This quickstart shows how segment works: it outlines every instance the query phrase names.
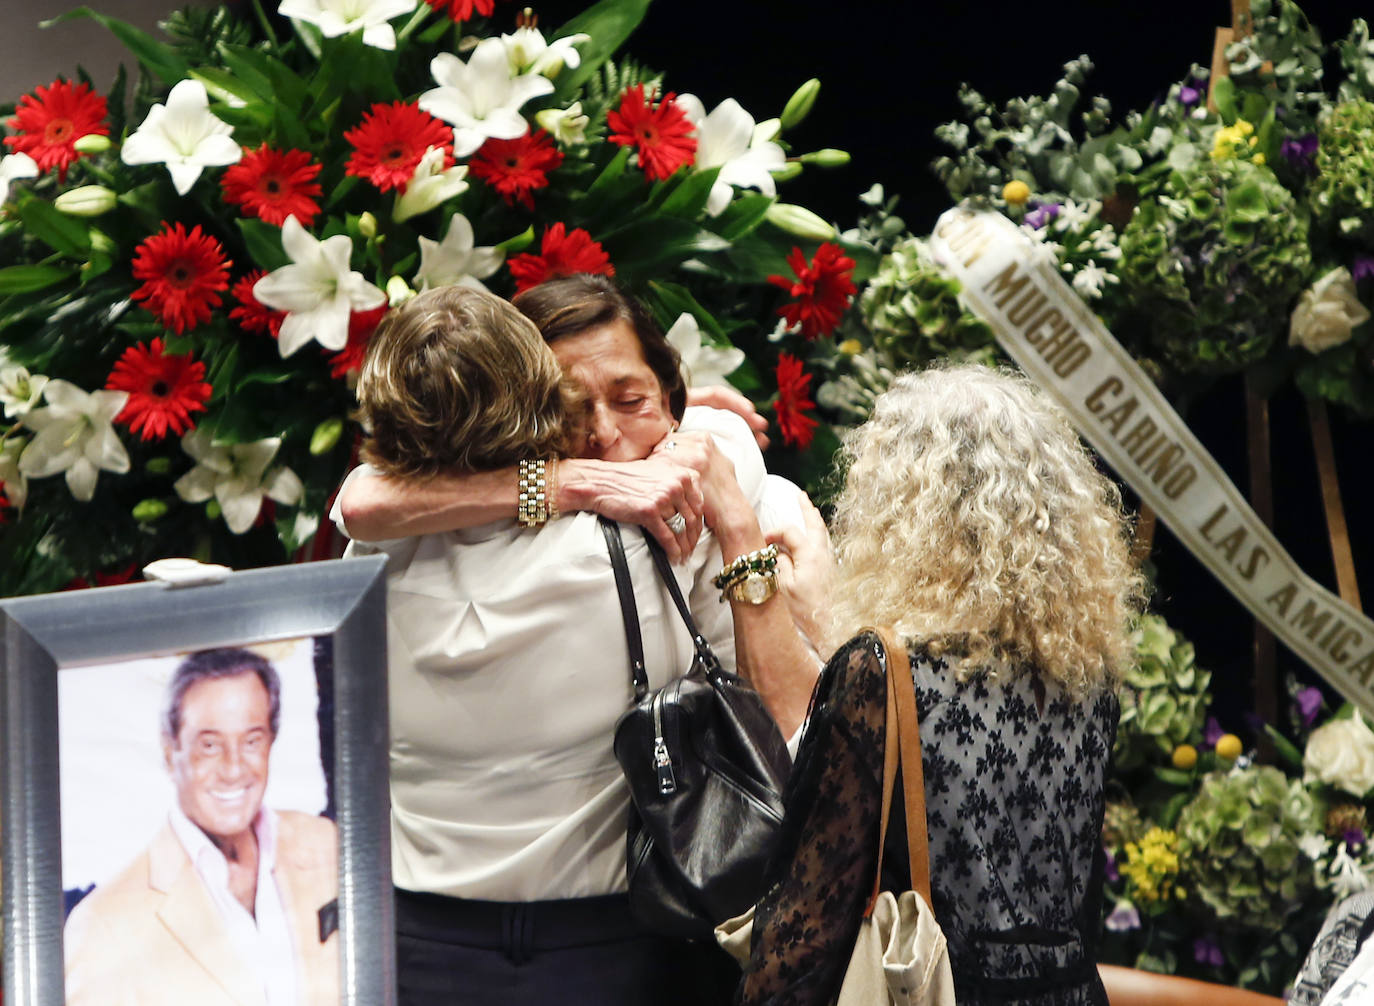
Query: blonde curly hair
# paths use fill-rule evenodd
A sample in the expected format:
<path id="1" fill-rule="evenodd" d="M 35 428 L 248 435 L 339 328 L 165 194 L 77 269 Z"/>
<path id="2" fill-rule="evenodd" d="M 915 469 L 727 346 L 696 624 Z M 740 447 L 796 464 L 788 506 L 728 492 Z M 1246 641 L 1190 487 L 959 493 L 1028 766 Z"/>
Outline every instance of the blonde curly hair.
<path id="1" fill-rule="evenodd" d="M 878 400 L 870 420 L 846 436 L 841 453 L 847 476 L 833 527 L 839 569 L 832 610 L 837 639 L 847 638 L 864 625 L 887 624 L 955 663 L 963 674 L 1000 665 L 1029 666 L 1078 697 L 1115 682 L 1131 657 L 1127 626 L 1143 598 L 1143 582 L 1129 555 L 1130 528 L 1115 484 L 1100 472 L 1063 415 L 1026 377 L 964 364 L 901 375 Z"/>

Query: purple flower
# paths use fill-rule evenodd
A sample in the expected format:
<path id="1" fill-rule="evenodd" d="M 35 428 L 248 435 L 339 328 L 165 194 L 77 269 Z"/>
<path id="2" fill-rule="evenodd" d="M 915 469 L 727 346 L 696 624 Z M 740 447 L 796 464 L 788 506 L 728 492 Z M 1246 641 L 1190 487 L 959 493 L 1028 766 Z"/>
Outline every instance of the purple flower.
<path id="1" fill-rule="evenodd" d="M 1351 269 L 1353 278 L 1357 283 L 1364 279 L 1374 278 L 1374 257 L 1368 256 L 1357 256 L 1354 261 Z"/>
<path id="2" fill-rule="evenodd" d="M 1315 156 L 1318 150 L 1318 139 L 1316 133 L 1309 133 L 1299 136 L 1288 136 L 1283 139 L 1280 149 L 1280 155 L 1296 169 L 1309 174 L 1316 173 Z"/>
<path id="3" fill-rule="evenodd" d="M 1141 922 L 1138 910 L 1130 901 L 1124 900 L 1118 902 L 1113 910 L 1104 921 L 1104 925 L 1109 931 L 1122 932 L 1140 928 Z"/>
<path id="4" fill-rule="evenodd" d="M 1115 883 L 1121 878 L 1114 854 L 1110 849 L 1104 847 L 1105 859 L 1105 866 L 1104 870 L 1105 880 L 1109 883 Z"/>
<path id="5" fill-rule="evenodd" d="M 1297 692 L 1294 697 L 1299 713 L 1305 726 L 1311 727 L 1323 704 L 1323 697 L 1321 691 L 1315 687 L 1307 687 Z M 1374 259 L 1366 259 L 1368 274 L 1374 274 Z M 1355 267 L 1359 269 L 1359 259 Z"/>
<path id="6" fill-rule="evenodd" d="M 1189 77 L 1182 81 L 1178 97 L 1181 104 L 1186 107 L 1191 107 L 1199 102 L 1202 97 L 1202 89 L 1207 85 L 1207 77 Z"/>
<path id="7" fill-rule="evenodd" d="M 1203 741 L 1203 745 L 1207 748 L 1215 748 L 1216 743 L 1226 732 L 1215 717 L 1209 716 L 1204 730 Z"/>
<path id="8" fill-rule="evenodd" d="M 1220 947 L 1215 941 L 1208 937 L 1200 937 L 1194 940 L 1194 958 L 1197 963 L 1217 967 L 1221 967 L 1225 961 Z"/>
<path id="9" fill-rule="evenodd" d="M 1054 203 L 1043 204 L 1036 202 L 1032 202 L 1032 207 L 1023 218 L 1023 223 L 1035 229 L 1041 229 L 1058 216 L 1060 211 L 1060 204 Z"/>
<path id="10" fill-rule="evenodd" d="M 1357 854 L 1368 839 L 1363 829 L 1356 827 L 1346 830 L 1343 836 L 1343 840 L 1348 850 L 1352 853 Z"/>

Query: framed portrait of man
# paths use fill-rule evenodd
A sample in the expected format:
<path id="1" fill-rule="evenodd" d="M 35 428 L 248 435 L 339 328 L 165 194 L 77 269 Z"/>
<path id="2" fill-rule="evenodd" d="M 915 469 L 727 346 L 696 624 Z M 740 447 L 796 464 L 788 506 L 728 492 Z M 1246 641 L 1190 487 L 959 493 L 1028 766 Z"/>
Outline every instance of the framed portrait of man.
<path id="1" fill-rule="evenodd" d="M 5 1003 L 10 1004 L 239 1004 L 333 1006 L 394 1002 L 386 783 L 385 634 L 382 562 L 320 563 L 247 572 L 185 586 L 153 583 L 0 601 L 0 794 L 2 802 Z"/>

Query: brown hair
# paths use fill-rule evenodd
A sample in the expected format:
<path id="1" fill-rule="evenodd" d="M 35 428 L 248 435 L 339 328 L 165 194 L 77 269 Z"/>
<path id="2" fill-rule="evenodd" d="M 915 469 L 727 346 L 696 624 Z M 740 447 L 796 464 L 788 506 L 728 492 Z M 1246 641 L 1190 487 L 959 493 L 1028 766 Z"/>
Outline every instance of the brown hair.
<path id="1" fill-rule="evenodd" d="M 686 404 L 686 385 L 682 376 L 680 357 L 648 311 L 639 300 L 627 294 L 606 277 L 594 274 L 578 274 L 546 281 L 519 294 L 511 302 L 536 325 L 548 344 L 620 320 L 629 324 L 637 337 L 646 363 L 657 378 L 666 396 L 674 419 L 681 420 Z"/>
<path id="2" fill-rule="evenodd" d="M 370 343 L 356 389 L 363 423 L 369 434 L 362 447 L 364 459 L 391 476 L 417 476 L 501 468 L 526 458 L 568 453 L 575 440 L 579 401 L 564 382 L 557 361 L 533 325 L 507 302 L 487 292 L 460 286 L 448 286 L 423 292 L 387 314 Z"/>

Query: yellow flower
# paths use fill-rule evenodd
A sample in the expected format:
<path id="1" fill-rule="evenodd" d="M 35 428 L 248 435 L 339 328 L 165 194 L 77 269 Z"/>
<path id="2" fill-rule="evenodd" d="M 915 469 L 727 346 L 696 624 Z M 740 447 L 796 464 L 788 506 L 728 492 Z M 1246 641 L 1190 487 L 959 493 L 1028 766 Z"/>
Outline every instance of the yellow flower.
<path id="1" fill-rule="evenodd" d="M 863 348 L 859 340 L 851 338 L 843 341 L 838 344 L 837 348 L 843 355 L 853 356 L 859 354 Z"/>
<path id="2" fill-rule="evenodd" d="M 1267 159 L 1263 153 L 1259 152 L 1254 154 L 1252 158 L 1252 162 L 1257 165 L 1264 165 Z"/>
<path id="3" fill-rule="evenodd" d="M 1253 125 L 1245 119 L 1238 120 L 1233 128 L 1237 131 L 1239 135 L 1243 137 L 1248 136 L 1254 131 Z"/>
<path id="4" fill-rule="evenodd" d="M 1221 736 L 1216 743 L 1215 750 L 1218 757 L 1231 761 L 1239 757 L 1243 750 L 1242 742 L 1236 735 L 1227 733 Z"/>
<path id="5" fill-rule="evenodd" d="M 1179 869 L 1177 833 L 1153 826 L 1137 843 L 1128 843 L 1124 848 L 1124 861 L 1119 864 L 1119 870 L 1128 879 L 1132 898 L 1146 903 L 1160 900 L 1172 896 L 1172 885 Z"/>
<path id="6" fill-rule="evenodd" d="M 1009 205 L 1024 205 L 1030 197 L 1031 191 L 1027 183 L 1018 179 L 1007 182 L 1002 191 L 1003 198 Z"/>
<path id="7" fill-rule="evenodd" d="M 1172 754 L 1172 764 L 1176 769 L 1185 770 L 1190 770 L 1196 765 L 1198 758 L 1198 752 L 1194 746 L 1187 744 L 1181 744 L 1175 748 Z"/>

